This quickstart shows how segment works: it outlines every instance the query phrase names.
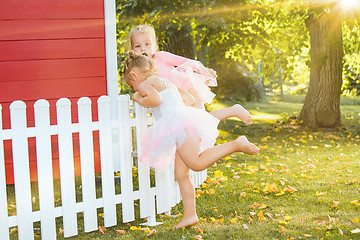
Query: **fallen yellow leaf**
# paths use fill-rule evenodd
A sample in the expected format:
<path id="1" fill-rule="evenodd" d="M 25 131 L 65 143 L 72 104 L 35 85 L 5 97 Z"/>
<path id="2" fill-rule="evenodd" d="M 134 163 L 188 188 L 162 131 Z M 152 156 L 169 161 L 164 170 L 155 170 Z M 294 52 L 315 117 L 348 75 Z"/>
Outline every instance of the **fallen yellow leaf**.
<path id="1" fill-rule="evenodd" d="M 133 231 L 140 230 L 140 226 L 139 228 L 135 226 L 131 226 L 130 229 L 131 230 Z"/>
<path id="2" fill-rule="evenodd" d="M 337 201 L 334 201 L 334 205 L 330 206 L 333 208 L 338 207 L 338 204 L 341 202 Z"/>
<path id="3" fill-rule="evenodd" d="M 197 231 L 199 231 L 197 232 L 203 233 L 203 230 L 198 227 L 194 230 Z"/>
<path id="4" fill-rule="evenodd" d="M 263 192 L 279 192 L 279 191 L 276 184 L 274 183 L 270 183 L 272 184 L 267 184 L 263 190 Z"/>
<path id="5" fill-rule="evenodd" d="M 284 192 L 288 192 L 293 193 L 298 191 L 298 190 L 288 185 L 284 187 L 283 190 Z"/>
<path id="6" fill-rule="evenodd" d="M 254 202 L 252 206 L 249 208 L 253 209 L 258 208 L 256 207 L 260 206 L 258 203 Z"/>
<path id="7" fill-rule="evenodd" d="M 280 196 L 285 194 L 285 192 L 281 190 L 280 192 L 275 194 L 275 196 Z"/>
<path id="8" fill-rule="evenodd" d="M 213 189 L 211 189 L 208 191 L 205 192 L 210 195 L 215 194 L 215 190 Z"/>
<path id="9" fill-rule="evenodd" d="M 200 185 L 202 186 L 200 187 L 205 188 L 209 188 L 209 185 L 205 183 L 204 183 Z"/>
<path id="10" fill-rule="evenodd" d="M 223 176 L 223 172 L 220 170 L 216 170 L 214 173 L 214 178 L 217 179 L 221 179 L 226 180 L 227 178 Z"/>
<path id="11" fill-rule="evenodd" d="M 268 207 L 268 205 L 263 204 L 259 206 L 259 208 L 260 210 L 264 209 Z"/>
<path id="12" fill-rule="evenodd" d="M 278 171 L 274 168 L 269 168 L 265 171 L 268 173 L 272 173 Z"/>
<path id="13" fill-rule="evenodd" d="M 262 211 L 260 211 L 257 215 L 260 221 L 263 221 L 267 220 L 264 216 Z"/>

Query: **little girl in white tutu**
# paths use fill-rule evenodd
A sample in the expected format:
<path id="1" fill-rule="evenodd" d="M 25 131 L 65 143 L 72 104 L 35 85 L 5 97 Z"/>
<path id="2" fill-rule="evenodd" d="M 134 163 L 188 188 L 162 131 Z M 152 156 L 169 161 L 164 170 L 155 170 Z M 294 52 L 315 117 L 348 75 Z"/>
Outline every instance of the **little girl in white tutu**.
<path id="1" fill-rule="evenodd" d="M 141 152 L 139 156 L 139 160 L 147 163 L 152 167 L 160 170 L 165 168 L 170 164 L 175 164 L 175 177 L 178 182 L 183 201 L 184 211 L 183 219 L 174 228 L 180 228 L 196 224 L 198 220 L 195 209 L 195 196 L 194 187 L 189 177 L 189 168 L 195 171 L 200 171 L 205 169 L 218 160 L 234 152 L 243 152 L 252 155 L 256 154 L 260 151 L 254 144 L 249 142 L 245 136 L 242 136 L 233 141 L 214 146 L 218 133 L 217 127 L 219 120 L 207 112 L 191 106 L 185 106 L 194 104 L 194 98 L 186 91 L 177 87 L 165 79 L 157 76 L 155 67 L 152 59 L 142 55 L 130 52 L 125 64 L 124 73 L 125 81 L 136 91 L 133 95 L 133 100 L 143 106 L 152 108 L 155 123 L 147 129 L 141 138 Z"/>

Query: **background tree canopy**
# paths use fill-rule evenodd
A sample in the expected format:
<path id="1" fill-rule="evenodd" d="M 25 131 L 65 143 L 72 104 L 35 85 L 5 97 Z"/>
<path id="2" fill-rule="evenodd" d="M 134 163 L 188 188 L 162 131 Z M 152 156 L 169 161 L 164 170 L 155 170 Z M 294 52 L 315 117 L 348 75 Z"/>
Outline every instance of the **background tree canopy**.
<path id="1" fill-rule="evenodd" d="M 360 7 L 345 8 L 342 0 L 333 1 L 283 0 L 200 0 L 191 1 L 167 0 L 117 0 L 118 21 L 119 65 L 121 70 L 124 55 L 129 48 L 127 36 L 130 29 L 138 24 L 148 23 L 153 25 L 157 33 L 159 48 L 185 57 L 197 59 L 218 72 L 218 82 L 219 86 L 213 89 L 218 98 L 234 98 L 238 100 L 253 100 L 258 99 L 262 88 L 271 93 L 302 93 L 307 92 L 310 77 L 311 47 L 309 30 L 305 24 L 310 15 L 316 19 L 329 11 L 331 6 L 337 3 L 341 9 L 340 13 L 347 17 L 342 19 L 343 58 L 342 84 L 341 93 L 356 95 L 360 94 L 360 47 L 359 42 L 360 36 L 359 17 Z M 122 94 L 130 90 L 120 81 Z"/>

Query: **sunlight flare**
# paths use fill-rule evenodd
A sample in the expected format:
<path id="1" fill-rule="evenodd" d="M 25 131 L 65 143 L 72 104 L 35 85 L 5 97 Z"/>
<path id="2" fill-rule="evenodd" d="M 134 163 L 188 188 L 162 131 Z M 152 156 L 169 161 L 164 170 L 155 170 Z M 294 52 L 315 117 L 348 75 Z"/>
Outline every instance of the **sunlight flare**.
<path id="1" fill-rule="evenodd" d="M 359 1 L 357 0 L 342 0 L 340 1 L 343 7 L 348 8 L 355 7 L 353 6 L 359 5 Z"/>

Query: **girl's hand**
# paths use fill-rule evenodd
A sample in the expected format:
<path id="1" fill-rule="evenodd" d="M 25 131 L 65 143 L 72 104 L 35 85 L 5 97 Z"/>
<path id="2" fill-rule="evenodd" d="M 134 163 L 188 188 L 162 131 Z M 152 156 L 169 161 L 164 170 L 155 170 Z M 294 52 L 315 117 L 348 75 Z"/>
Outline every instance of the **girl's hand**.
<path id="1" fill-rule="evenodd" d="M 144 83 L 140 85 L 139 90 L 134 93 L 132 98 L 135 101 L 139 104 L 145 107 L 149 107 L 152 108 L 157 106 L 161 103 L 162 99 L 160 94 L 159 93 L 151 84 L 146 84 Z"/>
<path id="2" fill-rule="evenodd" d="M 214 78 L 217 78 L 217 74 L 216 71 L 210 68 L 208 70 L 213 77 L 214 75 Z"/>
<path id="3" fill-rule="evenodd" d="M 137 91 L 133 94 L 133 96 L 132 97 L 134 101 L 139 102 L 140 99 L 143 98 L 141 94 Z"/>

